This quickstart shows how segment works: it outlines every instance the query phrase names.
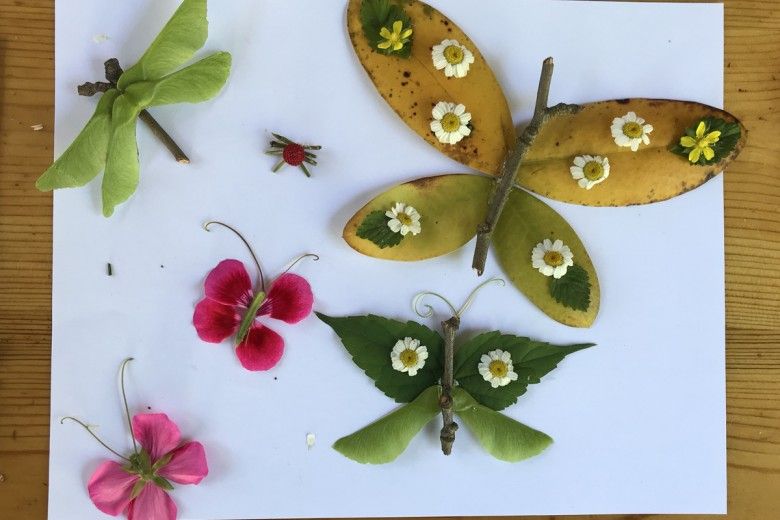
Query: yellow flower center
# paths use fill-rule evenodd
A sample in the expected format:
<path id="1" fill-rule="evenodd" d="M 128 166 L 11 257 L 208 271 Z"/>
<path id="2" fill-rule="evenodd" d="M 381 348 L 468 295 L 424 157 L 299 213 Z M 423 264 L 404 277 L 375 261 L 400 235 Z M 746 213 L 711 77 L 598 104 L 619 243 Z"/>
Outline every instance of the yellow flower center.
<path id="1" fill-rule="evenodd" d="M 399 213 L 396 217 L 402 225 L 411 225 L 412 221 L 412 219 L 408 214 L 401 212 L 403 213 Z"/>
<path id="2" fill-rule="evenodd" d="M 494 360 L 490 363 L 488 368 L 492 376 L 501 378 L 505 377 L 508 373 L 508 365 L 504 361 L 500 360 Z"/>
<path id="3" fill-rule="evenodd" d="M 603 177 L 604 171 L 603 165 L 597 161 L 591 161 L 587 162 L 583 168 L 583 173 L 586 179 L 593 181 L 599 180 Z"/>
<path id="4" fill-rule="evenodd" d="M 449 64 L 454 65 L 460 64 L 464 60 L 464 55 L 463 51 L 461 47 L 456 45 L 450 45 L 445 48 L 443 52 L 443 56 Z"/>
<path id="5" fill-rule="evenodd" d="M 441 124 L 444 131 L 450 133 L 455 132 L 461 127 L 460 119 L 455 113 L 449 112 L 444 115 L 441 120 Z"/>
<path id="6" fill-rule="evenodd" d="M 636 122 L 626 122 L 622 128 L 623 134 L 632 139 L 636 138 L 640 138 L 643 134 L 643 130 L 642 126 Z"/>
<path id="7" fill-rule="evenodd" d="M 556 251 L 546 251 L 543 257 L 544 262 L 548 265 L 553 267 L 557 267 L 563 265 L 564 261 L 564 257 L 560 252 Z"/>
<path id="8" fill-rule="evenodd" d="M 405 367 L 410 368 L 416 365 L 418 361 L 419 357 L 416 351 L 411 349 L 407 349 L 400 353 L 399 358 L 401 362 Z"/>

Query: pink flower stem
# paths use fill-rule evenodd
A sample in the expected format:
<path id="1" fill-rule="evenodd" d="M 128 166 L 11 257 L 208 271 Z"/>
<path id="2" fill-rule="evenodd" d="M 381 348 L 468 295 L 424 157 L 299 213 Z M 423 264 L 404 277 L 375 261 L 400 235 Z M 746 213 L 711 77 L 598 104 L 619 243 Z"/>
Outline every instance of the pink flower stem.
<path id="1" fill-rule="evenodd" d="M 241 233 L 231 226 L 219 221 L 210 221 L 204 224 L 204 228 L 208 233 L 210 225 L 218 225 L 226 228 L 234 233 L 245 245 L 250 253 L 257 268 L 258 272 L 260 285 L 263 292 L 266 292 L 263 273 L 256 255 L 251 246 Z"/>
<path id="2" fill-rule="evenodd" d="M 78 419 L 70 416 L 66 416 L 61 419 L 60 423 L 63 424 L 65 420 L 69 420 L 75 422 L 81 426 L 96 440 L 104 447 L 109 451 L 118 457 L 130 463 L 130 459 L 120 454 L 116 451 L 110 447 L 103 441 L 92 431 L 90 427 Z"/>
<path id="3" fill-rule="evenodd" d="M 124 381 L 125 369 L 127 364 L 135 358 L 126 358 L 122 363 L 120 370 L 120 384 L 122 397 L 128 425 L 131 436 L 133 441 L 134 452 L 137 456 L 138 452 L 138 446 L 137 441 L 133 432 L 132 424 L 126 394 Z"/>

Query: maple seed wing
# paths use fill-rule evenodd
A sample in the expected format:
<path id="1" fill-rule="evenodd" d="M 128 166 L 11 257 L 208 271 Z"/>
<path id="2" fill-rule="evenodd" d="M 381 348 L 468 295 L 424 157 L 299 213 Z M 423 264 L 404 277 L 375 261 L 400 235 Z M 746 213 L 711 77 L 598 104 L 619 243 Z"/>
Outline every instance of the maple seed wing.
<path id="1" fill-rule="evenodd" d="M 115 207 L 128 199 L 135 191 L 139 181 L 139 161 L 136 137 L 136 129 L 137 119 L 140 109 L 125 95 L 121 95 L 116 100 L 113 108 L 111 137 L 108 147 L 108 151 L 102 185 L 103 214 L 107 217 L 112 215 Z"/>
<path id="2" fill-rule="evenodd" d="M 81 132 L 65 151 L 41 176 L 36 183 L 37 190 L 48 191 L 53 189 L 84 186 L 101 172 L 105 166 L 111 130 L 111 115 L 114 102 L 119 93 L 116 89 L 111 89 L 101 96 L 94 113 Z"/>
<path id="3" fill-rule="evenodd" d="M 366 255 L 387 260 L 414 261 L 437 257 L 458 249 L 474 237 L 477 227 L 484 219 L 487 208 L 487 202 L 492 186 L 492 179 L 475 175 L 460 175 L 454 174 L 422 178 L 395 186 L 370 201 L 349 220 L 344 229 L 343 238 L 355 250 Z M 410 233 L 403 237 L 385 228 L 387 224 L 382 215 L 399 201 L 413 207 L 420 213 L 420 232 L 416 235 Z M 376 224 L 375 234 L 365 234 L 366 224 Z"/>
<path id="4" fill-rule="evenodd" d="M 123 73 L 118 82 L 119 90 L 123 90 L 132 83 L 147 80 L 156 80 L 178 68 L 190 59 L 206 42 L 208 35 L 207 0 L 184 0 L 138 62 Z"/>
<path id="5" fill-rule="evenodd" d="M 405 450 L 411 441 L 423 427 L 427 424 L 440 412 L 439 401 L 441 386 L 430 386 L 413 401 L 399 408 L 382 418 L 360 430 L 335 442 L 333 448 L 350 459 L 365 464 L 382 464 L 392 462 Z"/>
<path id="6" fill-rule="evenodd" d="M 410 128 L 443 153 L 470 167 L 488 174 L 497 174 L 508 149 L 514 142 L 516 134 L 505 96 L 491 69 L 475 44 L 466 34 L 442 13 L 425 3 L 417 0 L 408 0 L 398 3 L 410 19 L 413 31 L 409 58 L 377 53 L 362 29 L 361 10 L 364 0 L 350 0 L 347 15 L 348 32 L 357 56 L 379 93 Z M 472 116 L 472 133 L 454 145 L 440 143 L 430 128 L 433 106 L 442 101 L 463 105 Z M 446 39 L 454 39 L 473 53 L 474 60 L 464 78 L 447 78 L 443 70 L 438 70 L 433 66 L 432 47 Z"/>
<path id="7" fill-rule="evenodd" d="M 545 124 L 529 150 L 518 174 L 517 181 L 519 185 L 546 197 L 566 202 L 592 206 L 621 206 L 650 203 L 669 199 L 696 188 L 722 171 L 738 155 L 746 140 L 746 130 L 733 115 L 713 107 L 696 102 L 653 99 L 624 99 L 585 104 L 576 114 L 559 114 Z M 715 118 L 738 127 L 740 131 L 721 158 L 714 164 L 692 165 L 686 157 L 672 152 L 686 131 L 704 118 Z M 636 152 L 616 144 L 611 132 L 612 119 L 624 116 L 631 111 L 654 128 L 648 135 L 650 144 L 641 144 Z M 609 176 L 591 189 L 582 189 L 569 171 L 575 157 L 582 155 L 607 157 L 610 167 Z"/>
<path id="8" fill-rule="evenodd" d="M 589 327 L 594 321 L 599 309 L 600 293 L 596 271 L 584 245 L 570 225 L 547 204 L 522 190 L 513 188 L 493 236 L 494 249 L 501 265 L 512 283 L 530 299 L 539 309 L 552 318 L 564 324 L 577 327 Z M 553 277 L 544 275 L 532 265 L 532 253 L 535 246 L 546 239 L 555 240 L 559 239 L 572 251 L 574 265 L 579 266 L 587 275 L 588 285 L 587 306 L 584 311 L 579 304 L 584 301 L 581 294 L 576 301 L 559 301 L 552 289 Z M 578 284 L 575 289 L 583 287 Z"/>

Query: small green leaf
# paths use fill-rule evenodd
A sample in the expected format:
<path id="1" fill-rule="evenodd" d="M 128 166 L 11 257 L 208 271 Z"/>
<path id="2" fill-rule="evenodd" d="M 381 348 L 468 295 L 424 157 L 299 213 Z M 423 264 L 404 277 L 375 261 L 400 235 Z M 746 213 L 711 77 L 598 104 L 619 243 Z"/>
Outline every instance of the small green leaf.
<path id="1" fill-rule="evenodd" d="M 230 72 L 231 64 L 231 55 L 225 51 L 214 54 L 187 67 L 154 81 L 140 81 L 129 86 L 126 90 L 126 94 L 132 97 L 136 103 L 144 108 L 161 105 L 177 103 L 199 103 L 210 99 L 218 94 L 226 82 Z"/>
<path id="2" fill-rule="evenodd" d="M 440 386 L 432 386 L 424 391 L 413 401 L 399 408 L 381 419 L 358 431 L 335 442 L 333 448 L 345 456 L 357 462 L 372 464 L 382 464 L 392 462 L 404 451 L 417 433 L 440 412 L 439 404 Z"/>
<path id="3" fill-rule="evenodd" d="M 685 130 L 685 135 L 692 138 L 696 139 L 696 130 L 701 122 L 705 122 L 705 128 L 704 135 L 717 131 L 721 132 L 718 141 L 711 144 L 714 154 L 713 158 L 708 160 L 702 153 L 697 161 L 690 164 L 703 166 L 716 164 L 725 158 L 729 157 L 737 146 L 741 137 L 741 131 L 740 124 L 736 122 L 728 122 L 721 118 L 707 116 L 697 121 Z M 678 138 L 677 142 L 670 150 L 671 152 L 681 156 L 688 160 L 689 153 L 693 148 L 681 146 Z"/>
<path id="4" fill-rule="evenodd" d="M 115 100 L 119 94 L 118 90 L 112 89 L 102 95 L 92 116 L 84 128 L 67 149 L 61 155 L 40 177 L 36 183 L 37 190 L 46 191 L 61 188 L 84 186 L 102 171 L 105 165 L 110 134 L 112 108 Z"/>
<path id="5" fill-rule="evenodd" d="M 453 390 L 454 407 L 457 415 L 472 432 L 484 449 L 497 459 L 509 462 L 517 462 L 538 455 L 552 443 L 553 439 L 544 433 L 531 428 L 500 413 L 481 405 L 463 389 L 456 387 Z"/>
<path id="6" fill-rule="evenodd" d="M 148 483 L 140 478 L 139 480 L 135 482 L 131 491 L 130 499 L 133 500 L 138 497 L 146 485 Z"/>
<path id="7" fill-rule="evenodd" d="M 388 0 L 363 0 L 361 6 L 360 17 L 364 35 L 368 40 L 372 49 L 380 54 L 391 55 L 407 58 L 410 56 L 414 33 L 399 51 L 395 51 L 391 49 L 381 49 L 377 46 L 386 39 L 380 35 L 381 28 L 386 28 L 392 32 L 394 22 L 402 21 L 403 32 L 412 27 L 411 21 L 399 3 L 392 3 Z"/>
<path id="8" fill-rule="evenodd" d="M 566 274 L 559 279 L 550 278 L 550 293 L 555 300 L 567 307 L 577 310 L 586 311 L 590 305 L 590 300 L 591 286 L 587 271 L 577 264 L 568 268 Z"/>
<path id="9" fill-rule="evenodd" d="M 166 491 L 172 491 L 174 488 L 172 484 L 166 479 L 160 476 L 154 476 L 153 479 L 154 484 Z"/>
<path id="10" fill-rule="evenodd" d="M 378 210 L 368 213 L 357 229 L 356 235 L 361 238 L 368 240 L 383 249 L 387 247 L 393 247 L 401 243 L 404 236 L 391 230 L 388 225 L 389 219 L 384 211 Z"/>
<path id="11" fill-rule="evenodd" d="M 501 410 L 515 403 L 518 397 L 525 393 L 529 384 L 539 383 L 542 377 L 555 368 L 566 355 L 593 346 L 592 344 L 581 344 L 566 346 L 555 346 L 523 337 L 502 334 L 496 330 L 476 336 L 457 349 L 455 354 L 454 365 L 455 378 L 463 389 L 467 391 L 480 403 L 494 410 Z M 495 388 L 479 373 L 478 367 L 481 357 L 489 352 L 498 349 L 510 353 L 514 372 L 518 374 L 518 379 L 506 385 Z"/>
<path id="12" fill-rule="evenodd" d="M 414 321 L 402 322 L 373 315 L 336 318 L 317 313 L 318 317 L 335 331 L 357 365 L 372 379 L 381 391 L 398 402 L 409 402 L 416 398 L 423 390 L 438 383 L 442 373 L 442 362 L 443 340 L 439 334 Z M 428 357 L 423 367 L 413 376 L 393 369 L 390 355 L 395 343 L 407 337 L 419 340 L 422 345 L 427 347 Z"/>
<path id="13" fill-rule="evenodd" d="M 113 107 L 111 137 L 109 145 L 102 185 L 103 215 L 107 217 L 112 215 L 115 207 L 129 198 L 135 191 L 139 181 L 139 162 L 136 138 L 136 119 L 140 111 L 139 107 L 125 95 L 121 95 L 115 101 Z"/>
<path id="14" fill-rule="evenodd" d="M 207 0 L 184 0 L 138 62 L 123 73 L 118 82 L 118 87 L 123 90 L 133 83 L 146 80 L 155 80 L 173 71 L 191 58 L 205 44 L 208 35 Z"/>

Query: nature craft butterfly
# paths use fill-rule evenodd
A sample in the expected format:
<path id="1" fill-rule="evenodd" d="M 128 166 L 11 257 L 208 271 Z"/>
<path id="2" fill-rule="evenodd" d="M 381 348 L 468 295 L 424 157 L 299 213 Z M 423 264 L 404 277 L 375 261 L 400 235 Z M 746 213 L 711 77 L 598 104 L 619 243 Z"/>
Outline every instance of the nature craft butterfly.
<path id="1" fill-rule="evenodd" d="M 528 385 L 537 383 L 568 354 L 593 346 L 589 344 L 557 346 L 495 331 L 481 333 L 456 347 L 455 340 L 461 317 L 478 291 L 492 279 L 476 288 L 458 311 L 444 298 L 434 293 L 419 293 L 413 305 L 419 317 L 429 317 L 434 313 L 430 305 L 423 313 L 418 307 L 425 295 L 437 296 L 447 303 L 454 316 L 442 323 L 444 336 L 415 321 L 403 322 L 375 315 L 342 317 L 331 317 L 317 312 L 318 317 L 335 331 L 356 364 L 374 381 L 377 388 L 403 406 L 374 423 L 337 441 L 333 447 L 345 456 L 360 463 L 382 464 L 395 460 L 422 428 L 441 412 L 443 421 L 440 437 L 442 452 L 450 455 L 457 427 L 453 416 L 458 416 L 490 454 L 501 460 L 515 462 L 540 454 L 552 441 L 549 436 L 499 413 L 526 392 Z"/>
<path id="2" fill-rule="evenodd" d="M 175 70 L 189 60 L 205 43 L 208 35 L 207 0 L 184 0 L 177 10 L 137 63 L 126 71 L 122 71 L 117 60 L 113 59 L 106 62 L 106 78 L 108 82 L 89 83 L 81 86 L 79 92 L 88 95 L 103 92 L 93 115 L 84 128 L 65 151 L 37 180 L 36 186 L 40 191 L 85 186 L 103 170 L 102 191 L 103 214 L 107 217 L 112 215 L 116 206 L 127 200 L 135 191 L 139 181 L 140 169 L 136 133 L 136 122 L 139 117 L 151 126 L 156 135 L 174 152 L 180 162 L 189 162 L 170 137 L 145 110 L 150 107 L 178 103 L 200 103 L 219 94 L 229 75 L 231 66 L 231 55 L 226 52 L 218 52 L 180 70 Z"/>
<path id="3" fill-rule="evenodd" d="M 234 259 L 223 260 L 207 275 L 204 286 L 204 297 L 194 308 L 193 323 L 200 339 L 210 343 L 220 343 L 233 336 L 237 355 L 243 367 L 251 371 L 264 371 L 273 368 L 280 360 L 284 351 L 284 340 L 279 334 L 259 321 L 263 316 L 294 324 L 300 322 L 310 314 L 313 306 L 313 294 L 309 283 L 301 276 L 287 272 L 301 259 L 307 257 L 319 258 L 315 255 L 307 254 L 295 260 L 287 270 L 273 281 L 268 288 L 255 253 L 241 234 L 231 226 L 220 222 L 207 222 L 204 227 L 208 232 L 210 225 L 220 225 L 235 233 L 248 248 L 258 271 L 258 281 L 254 288 L 244 263 Z"/>
<path id="4" fill-rule="evenodd" d="M 349 0 L 346 26 L 357 56 L 380 94 L 409 127 L 444 154 L 486 175 L 441 175 L 423 178 L 395 186 L 367 203 L 346 224 L 343 235 L 349 246 L 366 255 L 389 260 L 415 261 L 451 253 L 478 235 L 473 266 L 481 274 L 491 237 L 499 261 L 512 283 L 549 317 L 571 326 L 590 327 L 598 312 L 600 296 L 596 271 L 581 240 L 565 219 L 528 191 L 565 202 L 596 206 L 622 206 L 663 201 L 698 187 L 718 173 L 737 156 L 745 141 L 745 131 L 739 121 L 727 112 L 695 102 L 652 99 L 623 99 L 576 105 L 546 106 L 553 60 L 544 62 L 534 119 L 518 137 L 503 90 L 476 45 L 453 22 L 431 6 L 417 0 Z"/>

